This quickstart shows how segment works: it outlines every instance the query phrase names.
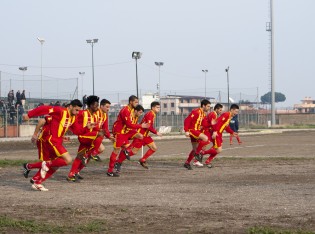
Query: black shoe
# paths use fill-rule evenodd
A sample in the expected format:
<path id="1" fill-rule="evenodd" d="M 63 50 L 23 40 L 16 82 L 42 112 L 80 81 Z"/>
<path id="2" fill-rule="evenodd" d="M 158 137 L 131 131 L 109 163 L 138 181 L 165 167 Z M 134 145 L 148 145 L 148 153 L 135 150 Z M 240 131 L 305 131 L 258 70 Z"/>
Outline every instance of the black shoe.
<path id="1" fill-rule="evenodd" d="M 128 149 L 124 149 L 123 151 L 127 160 L 130 160 L 130 156 L 128 151 L 126 150 Z"/>
<path id="2" fill-rule="evenodd" d="M 118 173 L 112 172 L 107 172 L 107 176 L 112 177 L 119 177 L 120 175 Z"/>
<path id="3" fill-rule="evenodd" d="M 102 161 L 100 157 L 97 155 L 94 156 L 92 155 L 91 154 L 91 158 L 96 161 L 99 162 L 101 162 Z"/>
<path id="4" fill-rule="evenodd" d="M 188 169 L 188 170 L 192 170 L 192 168 L 190 164 L 186 163 L 185 162 L 184 167 Z"/>
<path id="5" fill-rule="evenodd" d="M 146 169 L 150 169 L 149 168 L 146 162 L 143 162 L 139 161 L 139 164 Z"/>
<path id="6" fill-rule="evenodd" d="M 75 177 L 80 180 L 83 180 L 85 178 L 83 177 L 78 173 L 74 175 L 76 176 Z"/>
<path id="7" fill-rule="evenodd" d="M 31 170 L 30 171 L 27 167 L 27 163 L 24 163 L 23 166 L 23 174 L 25 178 L 28 178 L 28 176 Z"/>
<path id="8" fill-rule="evenodd" d="M 205 163 L 206 167 L 211 168 L 213 168 L 213 166 L 210 162 L 210 164 L 206 164 Z"/>
<path id="9" fill-rule="evenodd" d="M 87 165 L 88 158 L 84 156 L 83 156 L 81 160 L 81 162 L 85 168 Z"/>
<path id="10" fill-rule="evenodd" d="M 67 177 L 67 181 L 70 182 L 77 182 L 76 176 L 71 176 L 73 177 Z"/>
<path id="11" fill-rule="evenodd" d="M 114 168 L 116 171 L 116 173 L 120 173 L 121 172 L 121 168 L 122 164 L 117 162 L 116 162 L 114 166 Z"/>
<path id="12" fill-rule="evenodd" d="M 194 153 L 194 156 L 197 161 L 202 162 L 202 157 L 203 157 L 201 153 L 197 154 L 198 153 Z"/>

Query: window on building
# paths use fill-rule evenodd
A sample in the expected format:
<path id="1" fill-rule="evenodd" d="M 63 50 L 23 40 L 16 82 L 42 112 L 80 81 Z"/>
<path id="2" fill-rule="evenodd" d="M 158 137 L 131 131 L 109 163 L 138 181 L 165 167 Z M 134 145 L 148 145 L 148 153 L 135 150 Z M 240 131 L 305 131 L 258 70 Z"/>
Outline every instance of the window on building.
<path id="1" fill-rule="evenodd" d="M 175 104 L 173 103 L 171 103 L 171 107 L 175 107 Z"/>
<path id="2" fill-rule="evenodd" d="M 167 108 L 167 103 L 164 103 L 163 106 L 165 108 Z"/>

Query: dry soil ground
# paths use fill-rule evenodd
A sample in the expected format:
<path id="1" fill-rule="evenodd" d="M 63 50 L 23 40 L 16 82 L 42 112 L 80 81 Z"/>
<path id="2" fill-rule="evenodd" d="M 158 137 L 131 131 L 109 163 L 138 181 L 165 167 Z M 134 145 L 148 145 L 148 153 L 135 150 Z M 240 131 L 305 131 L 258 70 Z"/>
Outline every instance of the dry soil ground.
<path id="1" fill-rule="evenodd" d="M 76 225 L 99 226 L 83 232 L 116 233 L 246 233 L 251 227 L 268 227 L 284 230 L 306 230 L 315 232 L 315 131 L 294 131 L 274 134 L 248 135 L 242 137 L 243 145 L 224 145 L 225 149 L 214 162 L 214 168 L 195 168 L 191 171 L 184 169 L 183 164 L 190 149 L 189 139 L 165 140 L 156 141 L 160 150 L 149 159 L 150 169 L 146 170 L 137 164 L 138 155 L 125 163 L 120 178 L 111 178 L 106 176 L 107 159 L 112 147 L 107 143 L 105 154 L 101 155 L 103 162 L 92 162 L 82 173 L 85 179 L 80 183 L 70 183 L 65 180 L 69 167 L 62 168 L 44 184 L 50 192 L 37 192 L 31 190 L 29 180 L 23 177 L 21 167 L 1 167 L 0 172 L 0 193 L 1 199 L 0 216 L 15 220 L 36 220 L 37 225 L 49 225 L 46 227 L 65 226 L 65 232 L 75 233 L 81 230 L 75 229 Z M 0 159 L 18 160 L 36 160 L 36 149 L 28 142 L 10 142 L 0 142 Z M 18 228 L 2 228 L 0 231 L 10 233 L 22 233 Z M 74 156 L 77 145 L 75 141 L 67 146 L 70 152 Z"/>

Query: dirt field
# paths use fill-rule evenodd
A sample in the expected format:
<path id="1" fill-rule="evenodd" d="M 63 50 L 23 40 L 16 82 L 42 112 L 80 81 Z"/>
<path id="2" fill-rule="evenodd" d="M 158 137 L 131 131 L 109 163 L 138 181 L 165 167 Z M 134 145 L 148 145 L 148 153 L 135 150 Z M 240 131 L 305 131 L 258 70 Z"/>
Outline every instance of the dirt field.
<path id="1" fill-rule="evenodd" d="M 92 162 L 82 173 L 84 180 L 80 183 L 69 183 L 65 180 L 69 167 L 61 168 L 52 179 L 47 180 L 45 184 L 50 192 L 37 192 L 31 190 L 29 180 L 23 177 L 21 167 L 4 167 L 0 169 L 1 202 L 0 215 L 19 220 L 34 220 L 49 225 L 73 227 L 77 224 L 87 224 L 94 221 L 102 227 L 93 232 L 104 233 L 246 233 L 251 227 L 269 227 L 281 230 L 302 230 L 315 231 L 315 131 L 294 131 L 281 133 L 264 135 L 248 135 L 241 137 L 245 144 L 229 146 L 226 139 L 225 149 L 214 162 L 214 168 L 195 168 L 191 172 L 182 167 L 190 148 L 190 141 L 186 139 L 157 141 L 159 151 L 149 159 L 150 170 L 146 170 L 137 164 L 138 155 L 123 165 L 121 178 L 110 178 L 105 175 L 107 165 L 105 159 L 110 155 L 111 145 L 106 145 L 106 153 L 100 156 L 105 160 L 100 163 Z M 29 142 L 1 142 L 0 159 L 11 159 L 36 160 L 36 150 Z M 73 143 L 68 145 L 69 152 L 74 156 L 77 144 Z M 0 230 L 9 233 L 22 233 L 16 229 L 10 228 Z"/>

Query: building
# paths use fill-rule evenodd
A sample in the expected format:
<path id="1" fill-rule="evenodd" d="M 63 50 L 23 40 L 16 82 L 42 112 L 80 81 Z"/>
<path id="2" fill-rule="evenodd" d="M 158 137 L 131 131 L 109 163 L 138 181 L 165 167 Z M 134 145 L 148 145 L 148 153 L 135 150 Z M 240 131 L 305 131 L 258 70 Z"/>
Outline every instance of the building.
<path id="1" fill-rule="evenodd" d="M 297 110 L 297 113 L 315 113 L 315 100 L 310 97 L 306 97 L 302 100 L 302 104 L 296 104 L 294 105 L 294 109 Z"/>
<path id="2" fill-rule="evenodd" d="M 167 95 L 163 97 L 161 97 L 161 111 L 162 115 L 171 115 L 188 114 L 194 109 L 200 107 L 200 103 L 204 98 L 204 96 L 199 96 L 179 95 Z M 207 99 L 212 103 L 216 103 L 215 98 L 211 97 L 207 97 Z"/>

